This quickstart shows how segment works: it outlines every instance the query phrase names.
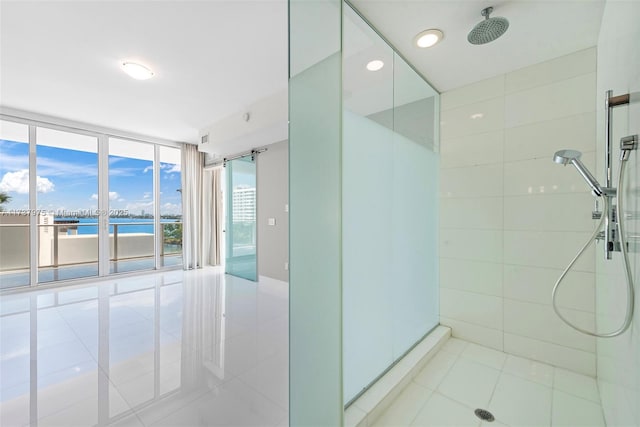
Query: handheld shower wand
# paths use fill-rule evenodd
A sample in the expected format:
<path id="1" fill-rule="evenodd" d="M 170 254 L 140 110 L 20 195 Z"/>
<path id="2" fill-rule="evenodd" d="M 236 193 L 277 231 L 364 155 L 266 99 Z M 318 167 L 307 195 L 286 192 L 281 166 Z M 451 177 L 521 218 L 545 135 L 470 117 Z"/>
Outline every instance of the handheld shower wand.
<path id="1" fill-rule="evenodd" d="M 562 273 L 554 285 L 552 292 L 552 307 L 561 320 L 573 329 L 588 335 L 600 338 L 613 338 L 622 334 L 630 327 L 633 317 L 635 300 L 633 278 L 630 265 L 624 227 L 624 193 L 623 186 L 626 167 L 632 150 L 636 150 L 638 146 L 638 139 L 636 134 L 621 139 L 620 150 L 621 148 L 620 167 L 618 178 L 618 188 L 602 187 L 579 159 L 582 154 L 577 150 L 561 150 L 556 152 L 553 158 L 554 162 L 565 165 L 570 163 L 574 165 L 580 174 L 587 182 L 595 195 L 603 199 L 604 205 L 600 220 L 593 233 Z M 601 227 L 606 226 L 609 218 L 615 218 L 614 223 L 617 230 L 617 241 L 608 242 L 605 238 L 605 245 L 611 245 L 611 250 L 616 250 L 616 242 L 622 255 L 626 277 L 627 291 L 627 307 L 624 321 L 620 327 L 610 332 L 600 333 L 584 329 L 574 324 L 561 313 L 557 305 L 557 292 L 564 278 L 593 241 L 599 238 Z M 614 196 L 617 200 L 619 215 L 615 215 L 615 207 L 611 200 Z"/>
<path id="2" fill-rule="evenodd" d="M 553 159 L 555 163 L 566 165 L 570 163 L 574 165 L 580 174 L 586 181 L 593 191 L 594 195 L 601 197 L 604 193 L 602 188 L 594 176 L 589 171 L 586 167 L 580 160 L 582 153 L 576 150 L 565 149 L 556 152 Z"/>

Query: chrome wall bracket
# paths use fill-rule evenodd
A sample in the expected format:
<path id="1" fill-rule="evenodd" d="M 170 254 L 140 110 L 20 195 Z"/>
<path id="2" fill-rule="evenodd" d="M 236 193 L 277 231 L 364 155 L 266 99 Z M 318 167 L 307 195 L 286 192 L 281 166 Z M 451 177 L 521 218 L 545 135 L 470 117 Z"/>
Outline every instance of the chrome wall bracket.
<path id="1" fill-rule="evenodd" d="M 609 198 L 609 211 L 605 220 L 605 227 L 603 232 L 597 236 L 597 240 L 604 240 L 605 244 L 605 255 L 606 259 L 611 259 L 613 252 L 621 252 L 621 246 L 620 237 L 618 233 L 617 223 L 619 220 L 617 206 L 613 203 L 613 199 L 617 197 L 619 191 L 623 190 L 610 187 L 605 187 L 603 190 L 603 197 Z M 620 160 L 625 162 L 629 158 L 630 152 L 638 149 L 638 135 L 632 135 L 621 138 L 620 143 Z M 635 238 L 630 240 L 627 245 L 630 252 L 637 252 L 639 239 Z M 601 218 L 602 212 L 598 212 L 596 204 L 596 211 L 592 212 L 592 218 L 596 217 Z"/>

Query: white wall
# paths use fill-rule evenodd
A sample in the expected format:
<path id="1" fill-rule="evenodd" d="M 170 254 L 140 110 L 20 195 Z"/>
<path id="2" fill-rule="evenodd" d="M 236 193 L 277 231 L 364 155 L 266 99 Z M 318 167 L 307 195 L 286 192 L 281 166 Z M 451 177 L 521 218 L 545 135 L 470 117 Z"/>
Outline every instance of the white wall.
<path id="1" fill-rule="evenodd" d="M 575 332 L 561 322 L 551 309 L 551 290 L 556 279 L 587 238 L 595 225 L 591 217 L 593 200 L 584 181 L 572 167 L 566 168 L 552 162 L 553 152 L 569 147 L 582 151 L 584 163 L 594 171 L 596 100 L 596 49 L 592 48 L 447 92 L 442 95 L 441 136 L 440 224 L 441 323 L 452 327 L 453 335 L 500 350 L 591 375 L 596 371 L 596 340 Z M 586 327 L 594 327 L 594 251 L 593 246 L 577 265 L 576 272 L 569 275 L 559 300 L 566 314 Z"/>
<path id="2" fill-rule="evenodd" d="M 640 49 L 637 44 L 640 39 L 640 2 L 607 1 L 605 8 L 598 45 L 598 82 L 597 86 L 598 104 L 598 152 L 602 153 L 604 149 L 604 114 L 603 103 L 605 91 L 611 89 L 615 95 L 636 92 L 635 102 L 628 106 L 616 107 L 613 118 L 614 178 L 618 176 L 619 141 L 621 137 L 633 134 L 640 134 L 640 98 L 637 94 L 640 90 Z M 640 426 L 640 284 L 640 254 L 631 251 L 630 255 L 636 284 L 636 312 L 631 329 L 618 338 L 598 340 L 597 354 L 598 384 L 607 425 Z M 597 283 L 596 290 L 597 312 L 597 322 L 599 329 L 603 331 L 615 329 L 620 325 L 626 304 L 625 281 L 620 253 L 615 253 L 612 261 L 604 261 L 599 251 L 596 259 Z M 625 190 L 627 212 L 640 212 L 640 202 L 638 198 L 640 182 L 640 171 L 638 165 L 638 152 L 633 152 L 628 165 L 628 183 Z M 627 234 L 640 235 L 640 225 L 638 220 L 627 221 Z M 599 156 L 598 177 L 602 177 L 603 161 Z"/>

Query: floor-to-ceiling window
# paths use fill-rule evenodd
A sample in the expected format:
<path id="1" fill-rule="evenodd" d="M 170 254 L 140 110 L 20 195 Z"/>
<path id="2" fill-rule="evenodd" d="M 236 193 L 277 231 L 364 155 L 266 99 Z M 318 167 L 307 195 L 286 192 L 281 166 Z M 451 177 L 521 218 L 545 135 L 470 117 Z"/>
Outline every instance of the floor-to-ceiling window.
<path id="1" fill-rule="evenodd" d="M 0 289 L 118 273 L 180 265 L 182 261 L 182 220 L 180 146 L 114 137 L 77 126 L 70 127 L 11 117 L 3 115 L 0 125 Z"/>
<path id="2" fill-rule="evenodd" d="M 28 285 L 30 281 L 29 268 L 30 264 L 29 215 L 29 127 L 24 124 L 0 120 L 0 287 L 5 288 Z"/>
<path id="3" fill-rule="evenodd" d="M 97 137 L 39 127 L 36 130 L 36 179 L 38 263 L 38 283 L 94 276 L 98 275 L 99 246 L 98 237 L 98 146 Z"/>
<path id="4" fill-rule="evenodd" d="M 181 163 L 180 150 L 176 148 L 160 146 L 159 151 L 160 173 L 159 179 L 160 193 L 160 225 L 162 228 L 161 234 L 162 240 L 160 247 L 160 261 L 162 266 L 169 266 L 182 264 L 182 200 L 181 177 Z"/>
<path id="5" fill-rule="evenodd" d="M 110 273 L 150 269 L 155 268 L 155 247 L 154 156 L 154 145 L 130 140 L 109 138 L 109 189 L 110 211 L 116 215 L 109 215 L 110 253 Z"/>

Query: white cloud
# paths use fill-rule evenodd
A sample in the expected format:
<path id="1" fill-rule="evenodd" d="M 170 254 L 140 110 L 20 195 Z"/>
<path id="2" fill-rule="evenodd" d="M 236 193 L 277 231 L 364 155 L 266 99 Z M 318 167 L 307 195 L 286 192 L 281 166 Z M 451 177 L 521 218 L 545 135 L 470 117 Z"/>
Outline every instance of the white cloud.
<path id="1" fill-rule="evenodd" d="M 181 171 L 181 165 L 179 164 L 174 164 L 166 163 L 161 165 L 161 168 L 165 170 L 166 173 L 180 173 Z"/>
<path id="2" fill-rule="evenodd" d="M 162 214 L 171 214 L 173 215 L 182 213 L 180 205 L 168 202 L 162 205 L 162 211 L 161 209 Z"/>
<path id="3" fill-rule="evenodd" d="M 151 192 L 144 192 L 143 197 L 143 199 L 147 199 L 151 198 Z"/>
<path id="4" fill-rule="evenodd" d="M 0 182 L 0 191 L 11 192 L 15 192 L 21 194 L 28 194 L 29 190 L 29 173 L 28 169 L 23 169 L 18 171 L 5 173 Z M 47 178 L 37 176 L 36 185 L 37 192 L 42 193 L 46 193 L 54 191 L 54 184 Z"/>
<path id="5" fill-rule="evenodd" d="M 151 165 L 152 166 L 148 166 L 143 169 L 143 173 L 146 173 L 153 170 L 153 166 Z"/>
<path id="6" fill-rule="evenodd" d="M 131 202 L 126 205 L 126 209 L 132 213 L 134 214 L 138 214 L 139 213 L 143 210 L 147 213 L 154 213 L 152 212 L 153 206 L 153 201 L 146 202 L 144 201 L 140 201 L 136 202 Z"/>
<path id="7" fill-rule="evenodd" d="M 123 200 L 117 192 L 109 192 L 109 200 L 113 201 L 117 200 L 118 201 L 123 201 Z M 90 198 L 92 200 L 98 200 L 98 195 L 96 194 L 92 194 Z"/>
<path id="8" fill-rule="evenodd" d="M 93 177 L 98 175 L 97 166 L 97 156 L 95 164 L 81 164 L 70 162 L 39 156 L 37 161 L 38 163 L 38 169 L 43 175 L 52 176 L 63 176 L 67 177 L 71 176 L 78 177 Z"/>

